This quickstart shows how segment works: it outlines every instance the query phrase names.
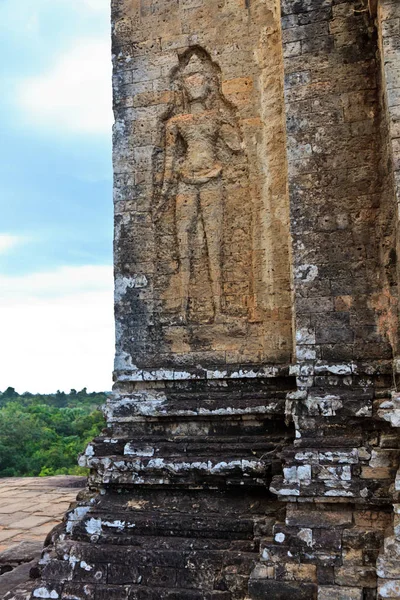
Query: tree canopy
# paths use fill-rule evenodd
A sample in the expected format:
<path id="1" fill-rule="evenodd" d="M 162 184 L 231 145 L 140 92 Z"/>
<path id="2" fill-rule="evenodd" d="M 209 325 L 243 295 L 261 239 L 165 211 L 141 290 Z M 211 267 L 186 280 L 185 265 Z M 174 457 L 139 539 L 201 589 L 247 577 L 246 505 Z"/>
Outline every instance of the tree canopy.
<path id="1" fill-rule="evenodd" d="M 106 393 L 87 393 L 86 387 L 80 391 L 72 390 L 68 393 L 58 391 L 54 394 L 45 395 L 26 392 L 20 395 L 13 387 L 8 387 L 0 396 L 0 477 L 25 476 L 40 476 L 64 474 L 86 474 L 86 470 L 77 465 L 78 454 L 84 451 L 86 444 L 101 431 L 105 424 L 103 416 L 99 409 L 106 402 Z"/>

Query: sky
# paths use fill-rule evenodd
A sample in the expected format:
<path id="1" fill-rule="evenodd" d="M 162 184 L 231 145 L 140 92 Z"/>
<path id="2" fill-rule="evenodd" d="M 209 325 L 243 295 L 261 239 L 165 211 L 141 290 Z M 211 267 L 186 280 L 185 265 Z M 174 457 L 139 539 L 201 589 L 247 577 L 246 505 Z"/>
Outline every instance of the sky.
<path id="1" fill-rule="evenodd" d="M 114 347 L 112 273 L 112 197 L 111 130 L 113 120 L 111 106 L 111 65 L 109 0 L 0 0 L 0 132 L 0 392 L 11 386 L 19 392 L 46 393 L 69 389 L 110 390 Z"/>

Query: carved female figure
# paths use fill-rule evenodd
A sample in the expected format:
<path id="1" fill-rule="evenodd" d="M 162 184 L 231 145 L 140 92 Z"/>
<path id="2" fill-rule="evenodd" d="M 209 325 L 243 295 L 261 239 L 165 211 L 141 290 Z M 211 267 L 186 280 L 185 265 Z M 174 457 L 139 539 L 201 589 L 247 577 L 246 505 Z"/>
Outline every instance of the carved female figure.
<path id="1" fill-rule="evenodd" d="M 221 255 L 223 228 L 223 166 L 218 148 L 222 144 L 234 154 L 242 151 L 241 138 L 234 111 L 221 94 L 218 69 L 203 50 L 195 48 L 186 53 L 173 76 L 180 90 L 181 103 L 167 120 L 165 128 L 165 153 L 162 189 L 154 208 L 154 219 L 158 219 L 163 208 L 175 190 L 175 215 L 180 271 L 180 323 L 187 322 L 192 257 L 198 220 L 200 221 L 204 232 L 209 275 L 211 286 L 215 322 L 222 320 L 222 278 Z"/>

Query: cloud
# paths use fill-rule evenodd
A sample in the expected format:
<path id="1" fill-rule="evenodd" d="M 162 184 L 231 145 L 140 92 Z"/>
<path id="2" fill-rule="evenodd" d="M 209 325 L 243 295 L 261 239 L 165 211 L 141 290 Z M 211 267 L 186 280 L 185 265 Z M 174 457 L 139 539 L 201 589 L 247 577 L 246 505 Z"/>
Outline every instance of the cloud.
<path id="1" fill-rule="evenodd" d="M 12 385 L 20 392 L 53 392 L 58 389 L 67 391 L 71 388 L 80 389 L 87 387 L 91 390 L 110 390 L 114 348 L 113 297 L 112 266 L 85 266 L 63 268 L 45 273 L 36 273 L 19 277 L 0 276 L 0 328 L 2 332 L 2 343 L 0 347 L 0 391 Z"/>
<path id="2" fill-rule="evenodd" d="M 98 12 L 109 14 L 110 12 L 110 0 L 75 0 L 75 3 L 79 6 L 83 6 L 93 11 Z"/>
<path id="3" fill-rule="evenodd" d="M 21 238 L 18 236 L 7 234 L 1 234 L 0 232 L 0 254 L 4 254 L 11 250 L 21 242 Z"/>
<path id="4" fill-rule="evenodd" d="M 57 40 L 69 32 L 76 36 L 76 29 L 70 28 L 70 20 L 73 19 L 76 27 L 82 26 L 78 19 L 83 18 L 83 24 L 87 32 L 88 22 L 96 29 L 109 29 L 110 15 L 110 0 L 0 0 L 0 26 L 3 34 L 27 38 L 39 36 L 43 37 L 43 32 L 47 36 L 52 33 L 48 28 L 49 22 L 53 21 Z"/>
<path id="5" fill-rule="evenodd" d="M 26 121 L 42 128 L 72 133 L 97 134 L 110 134 L 113 120 L 112 109 L 111 64 L 110 42 L 101 38 L 85 38 L 76 40 L 71 48 L 59 58 L 52 68 L 43 74 L 26 78 L 21 81 L 17 91 L 17 101 L 25 116 Z M 89 4 L 96 5 L 94 0 L 85 0 Z"/>

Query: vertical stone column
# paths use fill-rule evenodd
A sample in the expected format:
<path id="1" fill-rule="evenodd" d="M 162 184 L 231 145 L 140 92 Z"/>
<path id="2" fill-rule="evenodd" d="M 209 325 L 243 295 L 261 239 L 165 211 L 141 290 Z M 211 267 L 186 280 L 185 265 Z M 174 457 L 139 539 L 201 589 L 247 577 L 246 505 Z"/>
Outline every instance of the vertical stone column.
<path id="1" fill-rule="evenodd" d="M 263 563 L 253 573 L 251 584 L 257 598 L 277 597 L 359 600 L 377 598 L 376 559 L 391 517 L 391 492 L 399 457 L 386 425 L 378 425 L 379 435 L 373 434 L 379 405 L 387 400 L 392 384 L 392 359 L 397 337 L 397 308 L 394 205 L 393 188 L 386 165 L 385 112 L 380 99 L 379 58 L 375 25 L 364 5 L 350 0 L 293 2 L 282 0 L 282 14 L 289 187 L 293 244 L 294 300 L 296 330 L 297 390 L 287 396 L 287 414 L 292 416 L 297 431 L 294 446 L 285 450 L 283 475 L 274 478 L 270 489 L 288 503 L 285 520 L 275 525 L 273 539 L 262 548 Z"/>
<path id="2" fill-rule="evenodd" d="M 382 104 L 385 116 L 388 177 L 393 177 L 396 202 L 393 213 L 393 221 L 396 226 L 396 252 L 399 253 L 399 201 L 400 165 L 399 158 L 400 147 L 399 143 L 400 135 L 399 121 L 400 114 L 400 7 L 397 2 L 382 0 L 377 4 L 376 18 L 381 60 Z M 388 528 L 377 564 L 378 584 L 378 598 L 398 598 L 400 594 L 399 560 L 400 556 L 400 540 L 399 521 L 400 507 L 398 503 L 400 487 L 399 471 L 397 473 L 395 481 L 392 487 L 393 513 L 393 525 Z M 380 405 L 379 416 L 397 429 L 400 425 L 399 416 L 399 394 L 394 391 L 391 398 Z M 391 436 L 391 445 L 394 453 L 398 454 L 399 438 L 398 433 Z M 399 374 L 399 361 L 396 357 L 394 371 Z M 398 347 L 396 347 L 396 356 L 398 356 Z"/>
<path id="3" fill-rule="evenodd" d="M 396 231 L 396 245 L 391 245 L 393 254 L 399 255 L 400 246 L 399 241 L 400 161 L 400 43 L 400 8 L 397 2 L 392 2 L 388 0 L 381 0 L 378 4 L 377 9 L 376 20 L 380 53 L 382 104 L 384 119 L 385 135 L 384 142 L 386 147 L 387 165 L 387 175 L 392 181 L 396 203 L 393 207 L 392 217 L 393 225 Z M 394 340 L 395 354 L 398 355 L 398 341 L 397 336 Z M 396 369 L 400 372 L 400 365 L 396 363 Z"/>

